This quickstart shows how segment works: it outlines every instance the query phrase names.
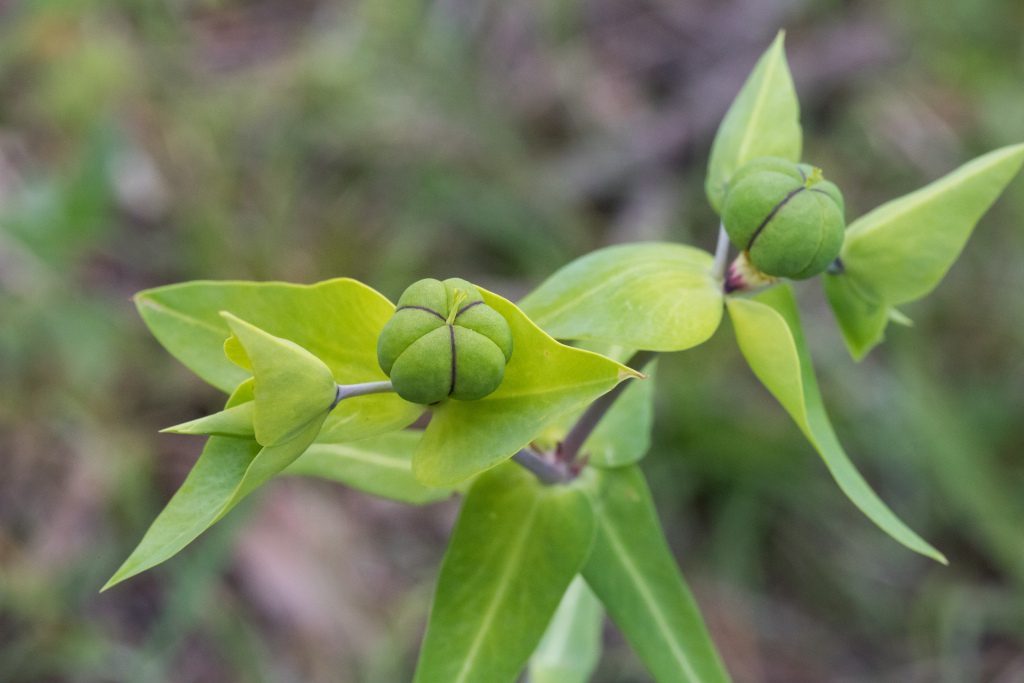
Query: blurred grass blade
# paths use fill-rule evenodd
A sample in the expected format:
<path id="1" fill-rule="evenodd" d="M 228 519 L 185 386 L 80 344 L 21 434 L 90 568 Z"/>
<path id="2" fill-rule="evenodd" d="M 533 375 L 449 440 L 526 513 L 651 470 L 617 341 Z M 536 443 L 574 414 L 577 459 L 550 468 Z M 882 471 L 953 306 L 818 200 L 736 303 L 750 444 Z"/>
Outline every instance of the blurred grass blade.
<path id="1" fill-rule="evenodd" d="M 894 383 L 899 393 L 896 399 L 904 410 L 899 416 L 910 421 L 913 438 L 920 445 L 912 451 L 922 455 L 919 461 L 922 467 L 932 474 L 950 514 L 958 516 L 971 532 L 972 541 L 988 548 L 991 556 L 1020 586 L 1024 586 L 1024 553 L 1022 549 L 1021 531 L 1024 527 L 1024 505 L 1014 478 L 1006 476 L 1006 469 L 988 441 L 998 439 L 971 425 L 977 420 L 964 419 L 970 412 L 966 398 L 960 398 L 934 380 L 916 355 L 903 354 L 898 367 L 899 381 Z M 901 424 L 897 428 L 904 432 L 906 425 Z"/>
<path id="2" fill-rule="evenodd" d="M 721 213 L 726 186 L 735 172 L 746 163 L 760 156 L 776 156 L 796 162 L 800 160 L 802 148 L 802 131 L 799 121 L 799 104 L 784 51 L 785 31 L 780 31 L 772 44 L 759 60 L 725 116 L 717 132 L 712 146 L 705 186 L 707 197 L 716 212 Z"/>
<path id="3" fill-rule="evenodd" d="M 422 431 L 404 430 L 362 440 L 341 444 L 316 443 L 284 470 L 283 474 L 313 476 L 338 482 L 381 497 L 416 504 L 422 504 L 444 499 L 452 496 L 452 490 L 426 487 L 414 479 L 411 468 L 412 455 L 422 435 Z"/>
<path id="4" fill-rule="evenodd" d="M 724 683 L 730 680 L 705 626 L 698 607 L 684 581 L 665 541 L 648 488 L 639 467 L 633 466 L 607 470 L 588 470 L 587 479 L 595 497 L 596 529 L 594 547 L 581 573 L 603 604 L 634 650 L 659 683 Z"/>
<path id="5" fill-rule="evenodd" d="M 597 354 L 563 345 L 546 335 L 515 306 L 503 298 L 481 289 L 485 302 L 500 313 L 508 322 L 512 331 L 515 349 L 499 388 L 489 396 L 475 401 L 445 400 L 432 407 L 433 416 L 413 457 L 413 474 L 425 485 L 440 488 L 452 486 L 507 459 L 542 433 L 545 428 L 566 414 L 579 410 L 627 377 L 637 377 L 637 373 L 614 361 Z"/>
<path id="6" fill-rule="evenodd" d="M 594 523 L 592 507 L 587 494 L 576 485 L 542 486 L 532 475 L 510 462 L 482 474 L 469 491 L 444 558 L 415 677 L 415 683 L 514 683 L 541 638 L 563 595 L 585 560 L 593 539 Z"/>
<path id="7" fill-rule="evenodd" d="M 905 546 L 948 565 L 946 558 L 903 523 L 874 492 L 856 469 L 839 443 L 823 405 L 791 288 L 786 283 L 765 292 L 753 299 L 729 298 L 727 303 L 740 349 L 754 373 L 791 416 L 821 456 L 840 487 L 853 503 L 881 528 Z"/>
<path id="8" fill-rule="evenodd" d="M 853 222 L 847 230 L 840 257 L 844 271 L 841 275 L 825 275 L 826 292 L 852 354 L 857 361 L 882 339 L 891 307 L 918 299 L 930 293 L 940 282 L 960 254 L 977 223 L 999 196 L 1024 162 L 1024 143 L 999 149 L 975 159 L 940 179 L 914 192 L 884 204 Z"/>
<path id="9" fill-rule="evenodd" d="M 569 586 L 529 663 L 529 683 L 587 683 L 595 670 L 602 650 L 602 632 L 603 610 L 599 601 L 583 578 L 578 575 Z"/>
<path id="10" fill-rule="evenodd" d="M 638 243 L 604 248 L 573 261 L 556 272 L 520 302 L 520 307 L 539 326 L 554 338 L 589 340 L 638 349 L 658 351 L 678 351 L 693 347 L 707 340 L 718 327 L 722 314 L 722 286 L 711 274 L 713 257 L 705 251 L 684 245 L 671 243 Z"/>

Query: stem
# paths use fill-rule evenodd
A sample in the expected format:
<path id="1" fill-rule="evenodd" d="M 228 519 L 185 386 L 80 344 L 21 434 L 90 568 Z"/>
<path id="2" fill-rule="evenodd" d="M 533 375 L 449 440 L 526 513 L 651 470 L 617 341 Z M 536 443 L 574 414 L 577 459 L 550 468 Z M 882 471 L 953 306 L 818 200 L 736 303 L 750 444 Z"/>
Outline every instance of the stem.
<path id="1" fill-rule="evenodd" d="M 332 409 L 343 399 L 370 394 L 391 392 L 395 391 L 390 380 L 381 381 L 342 385 L 338 384 L 337 387 L 335 400 L 331 407 Z"/>
<path id="2" fill-rule="evenodd" d="M 560 447 L 559 454 L 562 461 L 570 464 L 575 461 L 581 447 L 616 400 L 622 393 L 633 378 L 629 378 L 621 382 L 611 390 L 594 401 L 580 417 L 567 434 Z M 625 364 L 638 372 L 656 357 L 657 352 L 651 351 L 638 351 Z"/>
<path id="3" fill-rule="evenodd" d="M 728 254 L 730 241 L 723 224 L 720 224 L 720 227 L 712 271 L 713 276 L 719 280 L 723 280 Z"/>
<path id="4" fill-rule="evenodd" d="M 522 449 L 513 455 L 511 459 L 535 475 L 539 481 L 546 485 L 550 485 L 568 482 L 571 478 L 566 469 L 548 461 L 540 454 L 528 447 Z"/>

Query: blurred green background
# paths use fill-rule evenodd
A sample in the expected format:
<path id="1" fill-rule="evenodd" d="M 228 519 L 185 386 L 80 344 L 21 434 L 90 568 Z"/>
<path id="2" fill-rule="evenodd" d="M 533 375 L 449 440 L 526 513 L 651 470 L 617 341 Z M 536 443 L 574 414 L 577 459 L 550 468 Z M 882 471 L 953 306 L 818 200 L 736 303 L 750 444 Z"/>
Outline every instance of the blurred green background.
<path id="1" fill-rule="evenodd" d="M 158 429 L 215 411 L 223 399 L 160 349 L 135 314 L 130 296 L 142 288 L 191 279 L 277 279 L 308 283 L 338 275 L 361 279 L 394 299 L 415 278 L 461 276 L 516 299 L 569 259 L 610 243 L 670 239 L 713 249 L 718 222 L 703 198 L 703 174 L 714 129 L 753 64 L 780 26 L 788 29 L 787 49 L 803 108 L 806 156 L 842 187 L 851 219 L 989 150 L 1024 140 L 1024 5 L 1017 0 L 805 1 L 518 0 L 208 1 L 0 0 L 0 681 L 335 681 L 371 683 L 409 680 L 444 542 L 457 511 L 456 500 L 418 510 L 317 481 L 278 480 L 168 563 L 100 595 L 98 589 L 132 549 L 199 455 L 202 438 L 156 434 Z M 816 280 L 797 287 L 827 406 L 850 455 L 897 514 L 951 558 L 946 569 L 890 541 L 847 501 L 796 428 L 747 369 L 726 324 L 708 344 L 660 361 L 655 447 L 645 463 L 674 550 L 736 682 L 1018 682 L 1024 680 L 1024 185 L 1018 178 L 980 225 L 960 261 L 932 297 L 906 308 L 916 327 L 890 327 L 888 342 L 858 366 L 847 355 Z M 598 682 L 650 680 L 621 637 L 609 624 Z"/>

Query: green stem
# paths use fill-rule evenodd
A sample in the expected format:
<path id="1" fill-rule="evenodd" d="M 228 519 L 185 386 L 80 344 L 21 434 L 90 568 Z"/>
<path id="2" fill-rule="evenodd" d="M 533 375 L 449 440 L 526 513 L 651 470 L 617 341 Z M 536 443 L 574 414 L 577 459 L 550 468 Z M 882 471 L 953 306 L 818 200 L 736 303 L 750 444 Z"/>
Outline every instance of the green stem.
<path id="1" fill-rule="evenodd" d="M 371 394 L 380 393 L 395 392 L 391 380 L 343 385 L 338 384 L 334 404 L 330 407 L 333 409 L 342 399 Z"/>
<path id="2" fill-rule="evenodd" d="M 724 228 L 724 224 L 720 224 L 720 228 L 718 238 L 712 270 L 712 275 L 718 280 L 723 280 L 728 256 L 730 240 Z"/>

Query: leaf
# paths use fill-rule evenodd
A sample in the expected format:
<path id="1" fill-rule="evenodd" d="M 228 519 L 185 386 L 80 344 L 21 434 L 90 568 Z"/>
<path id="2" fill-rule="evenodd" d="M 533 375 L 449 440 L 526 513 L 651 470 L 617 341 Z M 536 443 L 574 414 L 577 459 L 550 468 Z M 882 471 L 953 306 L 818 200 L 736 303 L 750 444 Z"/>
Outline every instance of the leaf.
<path id="1" fill-rule="evenodd" d="M 718 326 L 722 315 L 722 287 L 712 274 L 713 257 L 702 250 L 673 243 L 638 243 L 608 247 L 595 251 L 564 266 L 521 301 L 520 308 L 539 326 L 554 338 L 589 340 L 653 351 L 679 351 L 695 346 L 708 339 Z"/>
<path id="2" fill-rule="evenodd" d="M 579 410 L 626 378 L 638 376 L 636 372 L 600 355 L 559 344 L 534 325 L 517 307 L 501 297 L 480 289 L 485 302 L 500 313 L 511 326 L 514 350 L 500 387 L 491 395 L 476 401 L 445 400 L 432 407 L 433 416 L 413 457 L 413 473 L 420 482 L 428 486 L 442 488 L 452 486 L 509 458 L 541 433 L 544 428 L 564 415 Z"/>
<path id="3" fill-rule="evenodd" d="M 238 438 L 254 439 L 253 414 L 254 404 L 251 400 L 211 415 L 161 430 L 162 433 L 228 436 Z"/>
<path id="4" fill-rule="evenodd" d="M 248 354 L 237 336 L 233 333 L 225 342 L 223 347 L 226 357 L 240 367 L 252 371 L 252 364 Z"/>
<path id="5" fill-rule="evenodd" d="M 802 131 L 799 121 L 799 103 L 784 52 L 785 31 L 780 31 L 772 44 L 759 60 L 725 116 L 716 134 L 711 151 L 705 188 L 709 201 L 716 212 L 721 213 L 726 187 L 734 173 L 749 161 L 762 156 L 774 156 L 798 162 L 802 151 Z"/>
<path id="6" fill-rule="evenodd" d="M 1002 148 L 973 160 L 955 171 L 919 190 L 880 206 L 852 223 L 847 230 L 840 257 L 844 274 L 825 276 L 826 292 L 852 355 L 859 360 L 881 340 L 893 306 L 916 300 L 930 293 L 940 282 L 959 255 L 980 218 L 991 206 L 1024 163 L 1024 143 Z"/>
<path id="7" fill-rule="evenodd" d="M 515 465 L 507 464 L 482 474 L 469 491 L 445 555 L 414 680 L 418 683 L 513 683 L 530 657 L 565 592 L 587 556 L 595 529 L 589 497 L 577 485 L 543 486 L 530 474 Z"/>
<path id="8" fill-rule="evenodd" d="M 593 548 L 581 572 L 638 656 L 660 683 L 726 683 L 729 679 L 693 598 L 664 539 L 649 491 L 639 467 L 633 466 L 604 470 L 588 469 L 584 476 L 595 500 L 596 533 Z"/>
<path id="9" fill-rule="evenodd" d="M 529 663 L 529 683 L 587 683 L 596 668 L 602 648 L 602 632 L 603 610 L 599 601 L 583 578 L 578 575 L 569 586 Z"/>
<path id="10" fill-rule="evenodd" d="M 896 305 L 921 298 L 934 289 L 959 255 L 976 224 L 1019 170 L 1024 160 L 1024 143 L 1000 149 L 973 160 L 946 176 L 915 192 L 882 205 L 851 224 L 847 231 L 841 256 L 846 273 L 867 285 L 887 303 Z"/>
<path id="11" fill-rule="evenodd" d="M 319 432 L 325 417 L 325 413 L 310 422 L 292 439 L 269 447 L 262 447 L 254 439 L 214 436 L 209 438 L 201 456 L 178 491 L 150 527 L 140 544 L 103 588 L 108 588 L 173 556 L 229 511 L 247 495 L 288 466 L 308 448 Z M 228 402 L 228 411 L 250 404 L 236 402 L 247 398 L 252 388 L 252 381 L 242 382 Z"/>
<path id="12" fill-rule="evenodd" d="M 283 474 L 312 476 L 339 482 L 378 496 L 414 504 L 422 504 L 445 499 L 452 495 L 451 489 L 438 489 L 425 487 L 413 478 L 411 468 L 412 455 L 422 435 L 422 431 L 406 430 L 344 444 L 330 444 L 316 443 L 284 470 Z"/>
<path id="13" fill-rule="evenodd" d="M 234 391 L 229 397 L 225 405 L 225 409 L 229 409 L 241 405 L 245 403 L 254 401 L 255 395 L 253 378 L 249 378 L 237 386 Z"/>
<path id="14" fill-rule="evenodd" d="M 884 339 L 884 332 L 890 320 L 890 307 L 852 276 L 827 274 L 822 278 L 826 295 L 837 321 L 851 356 L 859 362 L 869 351 Z"/>
<path id="15" fill-rule="evenodd" d="M 225 512 L 235 505 L 247 495 L 274 476 L 280 473 L 306 451 L 314 441 L 323 423 L 323 416 L 310 422 L 290 440 L 264 447 L 250 465 L 232 496 L 225 506 Z"/>
<path id="16" fill-rule="evenodd" d="M 274 336 L 296 343 L 324 362 L 331 370 L 335 381 L 344 384 L 386 380 L 376 361 L 376 340 L 395 308 L 384 296 L 354 280 L 341 278 L 306 286 L 279 282 L 196 281 L 147 290 L 135 295 L 136 305 L 147 326 L 170 353 L 211 384 L 229 393 L 252 374 L 225 356 L 224 344 L 233 333 L 219 312 L 227 311 Z M 413 422 L 424 410 L 391 394 L 376 394 L 346 399 L 330 415 L 324 427 L 325 437 L 335 442 L 367 437 L 403 427 Z"/>
<path id="17" fill-rule="evenodd" d="M 839 486 L 854 504 L 889 535 L 913 550 L 948 565 L 946 558 L 903 523 L 896 516 L 874 492 L 856 469 L 840 445 L 824 408 L 803 334 L 795 301 L 789 285 L 781 285 L 752 299 L 727 298 L 727 303 L 740 349 L 756 376 L 784 407 L 823 459 Z"/>
<path id="18" fill-rule="evenodd" d="M 315 420 L 322 422 L 333 406 L 337 388 L 330 369 L 319 359 L 294 342 L 276 337 L 226 312 L 221 313 L 246 351 L 254 371 L 254 397 L 253 422 L 256 440 L 267 447 L 289 440 Z"/>
<path id="19" fill-rule="evenodd" d="M 170 558 L 226 513 L 225 504 L 232 496 L 247 469 L 260 450 L 259 444 L 253 440 L 214 436 L 208 440 L 202 454 L 180 488 L 150 527 L 138 546 L 102 589 L 106 589 Z"/>

